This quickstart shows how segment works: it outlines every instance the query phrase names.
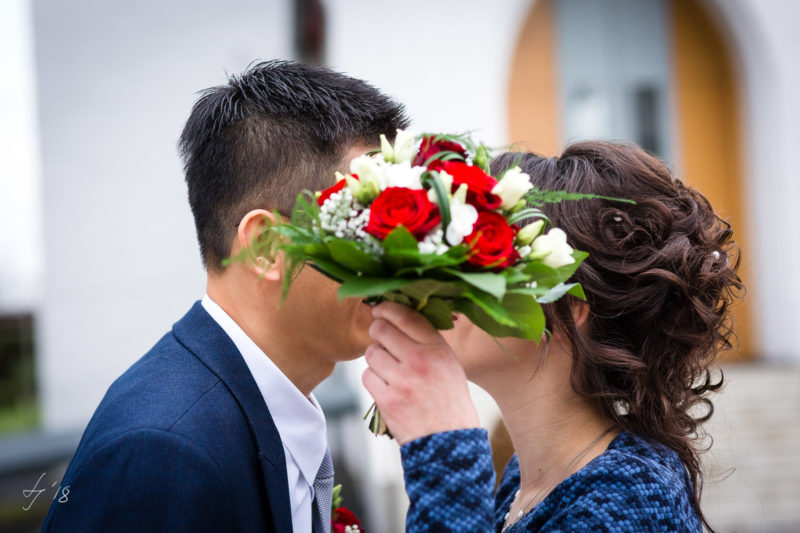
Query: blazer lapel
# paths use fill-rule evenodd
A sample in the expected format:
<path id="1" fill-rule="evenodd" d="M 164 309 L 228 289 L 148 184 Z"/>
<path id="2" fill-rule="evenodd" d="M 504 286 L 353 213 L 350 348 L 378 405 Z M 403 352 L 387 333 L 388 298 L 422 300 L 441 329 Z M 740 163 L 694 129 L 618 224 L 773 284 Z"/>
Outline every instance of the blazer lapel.
<path id="1" fill-rule="evenodd" d="M 264 482 L 270 506 L 274 529 L 278 531 L 292 531 L 291 512 L 285 458 L 281 439 L 261 393 L 240 353 L 224 331 L 203 308 L 200 302 L 196 302 L 187 314 L 173 326 L 173 332 L 177 339 L 210 369 L 227 387 L 238 402 L 256 440 Z"/>

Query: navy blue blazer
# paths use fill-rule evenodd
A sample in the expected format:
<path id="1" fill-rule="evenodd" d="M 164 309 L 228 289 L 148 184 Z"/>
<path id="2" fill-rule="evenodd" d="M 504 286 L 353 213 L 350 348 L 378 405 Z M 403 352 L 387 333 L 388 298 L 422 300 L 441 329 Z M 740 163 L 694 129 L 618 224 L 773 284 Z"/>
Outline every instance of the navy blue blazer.
<path id="1" fill-rule="evenodd" d="M 292 531 L 292 523 L 285 460 L 281 439 L 262 396 L 240 353 L 228 336 L 198 303 L 145 355 L 112 384 L 89 423 L 63 479 L 61 487 L 70 487 L 66 501 L 53 500 L 42 531 L 63 532 L 222 531 Z"/>

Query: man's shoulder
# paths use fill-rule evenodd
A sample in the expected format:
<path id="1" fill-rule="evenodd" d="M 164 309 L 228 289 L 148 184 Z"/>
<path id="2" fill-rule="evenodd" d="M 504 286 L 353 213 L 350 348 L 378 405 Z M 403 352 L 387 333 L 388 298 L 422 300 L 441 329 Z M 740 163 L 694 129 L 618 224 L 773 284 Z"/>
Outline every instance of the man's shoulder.
<path id="1" fill-rule="evenodd" d="M 95 449 L 123 435 L 145 430 L 173 432 L 201 445 L 205 442 L 208 433 L 217 433 L 223 428 L 231 438 L 249 438 L 246 421 L 234 397 L 224 382 L 169 332 L 154 347 L 120 376 L 109 388 L 86 429 L 81 446 Z"/>

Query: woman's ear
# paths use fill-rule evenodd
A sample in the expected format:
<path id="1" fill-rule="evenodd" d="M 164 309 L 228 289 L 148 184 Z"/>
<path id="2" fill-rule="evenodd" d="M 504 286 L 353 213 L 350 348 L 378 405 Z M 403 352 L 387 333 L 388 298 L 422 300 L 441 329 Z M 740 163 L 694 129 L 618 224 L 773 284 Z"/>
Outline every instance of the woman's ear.
<path id="1" fill-rule="evenodd" d="M 573 323 L 575 330 L 580 330 L 581 328 L 588 318 L 589 312 L 589 306 L 586 302 L 573 303 L 570 307 Z M 556 339 L 562 340 L 565 333 L 558 328 L 554 328 L 553 333 L 553 338 Z"/>
<path id="2" fill-rule="evenodd" d="M 576 328 L 581 328 L 588 318 L 589 310 L 589 305 L 585 302 L 580 302 L 571 306 L 571 310 L 574 324 Z"/>
<path id="3" fill-rule="evenodd" d="M 238 226 L 237 237 L 238 247 L 242 250 L 249 249 L 253 244 L 266 237 L 268 229 L 277 222 L 274 214 L 266 210 L 256 209 L 249 212 L 243 217 Z M 258 275 L 260 279 L 266 279 L 272 281 L 279 281 L 282 276 L 281 262 L 277 254 L 266 257 L 261 254 L 252 253 L 246 255 L 245 266 L 252 272 Z"/>

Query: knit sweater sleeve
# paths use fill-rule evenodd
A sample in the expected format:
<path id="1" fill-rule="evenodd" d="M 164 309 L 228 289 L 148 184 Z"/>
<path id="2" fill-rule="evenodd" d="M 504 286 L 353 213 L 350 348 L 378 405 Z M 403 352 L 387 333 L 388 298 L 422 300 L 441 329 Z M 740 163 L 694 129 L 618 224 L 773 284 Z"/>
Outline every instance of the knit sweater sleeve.
<path id="1" fill-rule="evenodd" d="M 410 502 L 406 523 L 406 532 L 493 532 L 494 497 L 494 473 L 487 431 L 478 428 L 438 433 L 420 438 L 402 446 L 401 451 L 406 487 Z"/>

